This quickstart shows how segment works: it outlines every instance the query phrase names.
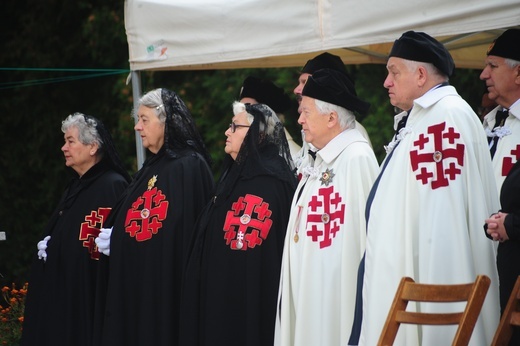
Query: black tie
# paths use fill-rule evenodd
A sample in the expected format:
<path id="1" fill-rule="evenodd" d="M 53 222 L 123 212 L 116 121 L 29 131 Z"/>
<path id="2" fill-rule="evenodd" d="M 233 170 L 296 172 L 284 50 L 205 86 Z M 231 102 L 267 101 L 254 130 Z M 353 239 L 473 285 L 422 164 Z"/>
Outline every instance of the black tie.
<path id="1" fill-rule="evenodd" d="M 399 134 L 400 130 L 404 128 L 406 125 L 408 117 L 411 111 L 411 109 L 410 109 L 405 116 L 402 117 L 399 121 L 397 125 L 397 128 L 394 135 L 394 138 Z"/>
<path id="2" fill-rule="evenodd" d="M 311 150 L 310 148 L 308 151 L 309 155 L 311 155 L 311 156 L 315 161 L 316 157 L 316 152 Z"/>
<path id="3" fill-rule="evenodd" d="M 301 195 L 306 184 L 306 181 L 301 188 L 298 193 L 298 197 L 295 201 L 296 204 L 297 202 L 301 196 Z M 308 153 L 315 161 L 316 157 L 316 153 L 318 152 L 313 151 L 310 149 L 309 148 Z"/>
<path id="4" fill-rule="evenodd" d="M 401 129 L 403 129 L 406 125 L 407 120 L 408 116 L 408 114 L 404 116 L 403 117 L 398 123 L 397 128 L 395 134 L 396 135 L 398 135 Z"/>
<path id="5" fill-rule="evenodd" d="M 508 109 L 498 110 L 495 116 L 495 123 L 493 127 L 493 131 L 496 127 L 500 127 L 504 126 L 506 118 L 507 118 L 509 114 L 509 110 Z M 496 137 L 488 137 L 488 142 L 489 144 L 492 140 L 494 142 L 493 143 L 490 149 L 491 157 L 493 158 L 496 151 L 497 144 L 499 140 L 499 136 L 494 136 Z"/>
<path id="6" fill-rule="evenodd" d="M 505 121 L 509 114 L 509 110 L 507 109 L 502 109 L 504 110 L 497 111 L 495 118 L 495 123 L 493 129 L 497 127 L 498 126 L 504 126 Z"/>

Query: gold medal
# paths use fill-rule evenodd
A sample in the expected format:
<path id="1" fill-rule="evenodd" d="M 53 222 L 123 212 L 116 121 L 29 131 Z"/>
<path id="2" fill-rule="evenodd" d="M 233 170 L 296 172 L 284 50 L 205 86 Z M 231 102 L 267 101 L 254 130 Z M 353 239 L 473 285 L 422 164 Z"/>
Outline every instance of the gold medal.
<path id="1" fill-rule="evenodd" d="M 298 234 L 295 234 L 294 237 L 294 242 L 297 243 L 299 239 L 299 238 Z"/>
<path id="2" fill-rule="evenodd" d="M 154 186 L 157 181 L 157 175 L 155 175 L 151 178 L 150 178 L 147 185 L 148 185 L 148 190 L 151 190 Z"/>

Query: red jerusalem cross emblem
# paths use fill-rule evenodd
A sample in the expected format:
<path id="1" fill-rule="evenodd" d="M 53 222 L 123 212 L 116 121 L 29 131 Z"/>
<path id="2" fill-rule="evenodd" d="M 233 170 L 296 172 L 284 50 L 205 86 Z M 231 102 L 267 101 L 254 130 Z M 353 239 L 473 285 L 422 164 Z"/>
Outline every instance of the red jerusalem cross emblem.
<path id="1" fill-rule="evenodd" d="M 154 186 L 158 176 L 153 176 L 148 183 L 148 188 L 132 205 L 131 209 L 128 210 L 125 223 L 125 229 L 127 233 L 138 241 L 144 241 L 148 240 L 162 228 L 162 222 L 167 216 L 169 202 L 165 200 L 166 198 L 162 191 L 155 187 Z"/>
<path id="2" fill-rule="evenodd" d="M 520 158 L 520 145 L 516 145 L 516 147 L 510 151 L 511 156 L 504 156 L 502 164 L 502 176 L 506 177 L 513 166 Z"/>
<path id="3" fill-rule="evenodd" d="M 427 134 L 422 133 L 414 143 L 414 147 L 419 149 L 410 151 L 410 157 L 412 169 L 415 173 L 417 180 L 422 182 L 423 185 L 430 183 L 432 189 L 444 187 L 449 185 L 449 180 L 455 180 L 460 173 L 464 163 L 464 155 L 465 145 L 460 142 L 460 133 L 456 132 L 453 127 L 449 127 L 446 131 L 446 123 L 444 122 L 439 124 L 428 127 Z"/>
<path id="4" fill-rule="evenodd" d="M 345 206 L 339 193 L 334 191 L 334 186 L 329 186 L 331 187 L 320 188 L 317 195 L 312 196 L 311 200 L 309 203 L 309 212 L 307 218 L 307 236 L 309 236 L 313 242 L 319 241 L 320 248 L 331 246 L 332 240 L 340 229 L 340 227 L 344 222 L 345 210 Z"/>
<path id="5" fill-rule="evenodd" d="M 270 219 L 272 212 L 269 208 L 269 203 L 263 202 L 263 198 L 249 194 L 244 197 L 239 197 L 237 201 L 232 204 L 231 210 L 227 212 L 223 228 L 226 245 L 229 245 L 232 250 L 241 250 L 245 251 L 249 248 L 254 248 L 261 245 L 268 235 L 272 225 L 272 220 Z"/>
<path id="6" fill-rule="evenodd" d="M 99 260 L 100 254 L 95 243 L 95 238 L 99 235 L 101 227 L 108 216 L 112 208 L 104 208 L 100 207 L 97 211 L 93 210 L 90 214 L 85 216 L 85 222 L 81 223 L 79 235 L 79 239 L 82 243 L 83 247 L 87 248 L 91 258 L 95 260 Z"/>

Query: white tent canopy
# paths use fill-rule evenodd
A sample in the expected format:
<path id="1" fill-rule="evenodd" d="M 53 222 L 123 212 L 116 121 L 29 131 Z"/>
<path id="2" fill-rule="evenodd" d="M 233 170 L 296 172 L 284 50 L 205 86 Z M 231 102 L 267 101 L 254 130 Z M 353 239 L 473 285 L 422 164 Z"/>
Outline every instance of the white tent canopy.
<path id="1" fill-rule="evenodd" d="M 482 68 L 486 50 L 491 42 L 506 28 L 520 25 L 520 0 L 289 0 L 125 0 L 125 24 L 129 48 L 129 57 L 135 102 L 141 94 L 138 70 L 189 70 L 302 66 L 307 60 L 324 51 L 339 55 L 346 64 L 385 63 L 393 41 L 409 30 L 423 31 L 443 42 L 450 51 L 458 68 Z M 136 135 L 138 151 L 138 166 L 142 164 L 144 156 L 140 137 Z"/>
<path id="2" fill-rule="evenodd" d="M 126 0 L 125 21 L 129 47 L 130 66 L 132 70 L 182 70 L 260 67 L 278 67 L 301 66 L 318 52 L 327 51 L 340 55 L 346 64 L 384 63 L 393 41 L 409 30 L 423 31 L 437 38 L 449 48 L 459 68 L 481 68 L 487 47 L 503 30 L 495 30 L 520 25 L 520 0 L 514 0 L 353 0 Z"/>

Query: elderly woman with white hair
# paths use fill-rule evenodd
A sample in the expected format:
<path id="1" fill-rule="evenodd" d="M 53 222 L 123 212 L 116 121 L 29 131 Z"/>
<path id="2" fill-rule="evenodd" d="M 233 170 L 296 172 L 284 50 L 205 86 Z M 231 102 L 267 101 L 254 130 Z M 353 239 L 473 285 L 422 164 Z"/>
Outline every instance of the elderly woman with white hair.
<path id="1" fill-rule="evenodd" d="M 64 134 L 64 144 L 61 149 L 65 160 L 65 165 L 73 170 L 73 177 L 62 196 L 43 233 L 43 239 L 38 244 L 38 252 L 32 267 L 26 304 L 21 345 L 67 345 L 90 346 L 93 321 L 99 252 L 94 241 L 115 203 L 130 181 L 130 177 L 123 168 L 109 133 L 99 119 L 80 113 L 74 113 L 63 120 L 61 129 Z"/>
<path id="2" fill-rule="evenodd" d="M 213 187 L 213 179 L 209 166 L 210 158 L 195 125 L 194 120 L 182 99 L 175 92 L 159 87 L 142 96 L 134 112 L 138 120 L 135 126 L 141 137 L 143 145 L 149 152 L 148 157 L 128 188 L 96 241 L 107 257 L 100 264 L 108 263 L 108 278 L 105 289 L 106 295 L 99 295 L 98 310 L 101 314 L 96 321 L 95 344 L 106 346 L 133 346 L 144 345 L 165 346 L 176 345 L 182 270 L 192 231 L 198 215 L 208 200 Z"/>
<path id="3" fill-rule="evenodd" d="M 290 209 L 290 204 L 296 184 L 294 169 L 283 127 L 273 110 L 263 104 L 245 105 L 236 101 L 233 106 L 234 115 L 226 135 L 225 151 L 228 155 L 223 172 L 210 203 L 206 207 L 199 219 L 186 272 L 181 305 L 180 345 L 264 345 L 273 344 L 276 303 L 283 245 Z"/>

